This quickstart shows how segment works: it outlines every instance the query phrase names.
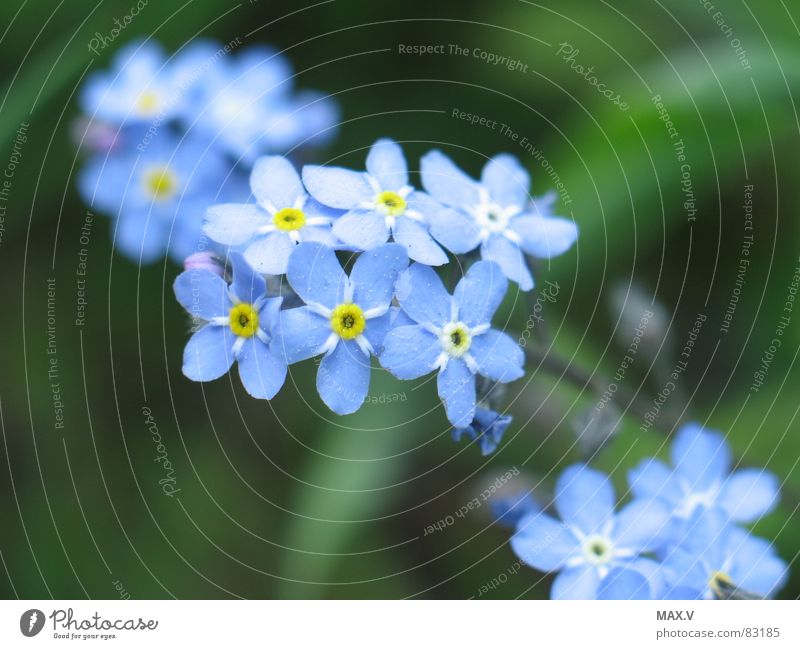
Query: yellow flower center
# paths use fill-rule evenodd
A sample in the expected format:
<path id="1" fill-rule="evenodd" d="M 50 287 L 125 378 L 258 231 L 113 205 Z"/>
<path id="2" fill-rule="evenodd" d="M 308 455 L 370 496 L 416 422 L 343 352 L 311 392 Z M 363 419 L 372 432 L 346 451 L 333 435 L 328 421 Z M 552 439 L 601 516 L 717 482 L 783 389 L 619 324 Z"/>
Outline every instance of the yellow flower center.
<path id="1" fill-rule="evenodd" d="M 332 312 L 330 320 L 332 330 L 342 338 L 348 340 L 353 339 L 360 335 L 364 330 L 367 323 L 362 310 L 358 305 L 351 303 L 344 303 L 338 305 Z"/>
<path id="2" fill-rule="evenodd" d="M 154 114 L 158 107 L 159 101 L 157 93 L 151 91 L 147 91 L 138 96 L 136 107 L 139 113 L 147 115 Z"/>
<path id="3" fill-rule="evenodd" d="M 177 177 L 167 166 L 150 169 L 152 170 L 145 172 L 143 179 L 145 190 L 151 197 L 157 200 L 164 200 L 173 196 L 176 192 L 178 188 L 178 181 Z"/>
<path id="4" fill-rule="evenodd" d="M 440 337 L 440 341 L 446 353 L 452 357 L 458 358 L 467 353 L 471 345 L 471 335 L 467 326 L 462 322 L 446 324 Z"/>
<path id="5" fill-rule="evenodd" d="M 735 585 L 729 575 L 721 571 L 716 571 L 710 576 L 708 584 L 709 587 L 714 594 L 721 598 L 725 594 L 735 589 Z"/>
<path id="6" fill-rule="evenodd" d="M 229 322 L 232 332 L 238 337 L 250 338 L 257 333 L 259 322 L 259 317 L 257 312 L 253 305 L 246 303 L 240 303 L 231 308 L 229 315 Z"/>
<path id="7" fill-rule="evenodd" d="M 407 204 L 404 198 L 397 193 L 392 191 L 383 191 L 376 198 L 376 206 L 386 214 L 389 216 L 398 216 L 403 214 L 406 210 Z"/>
<path id="8" fill-rule="evenodd" d="M 306 216 L 302 210 L 295 208 L 285 208 L 280 210 L 274 215 L 273 220 L 274 225 L 280 230 L 285 231 L 290 231 L 299 230 L 306 224 Z"/>

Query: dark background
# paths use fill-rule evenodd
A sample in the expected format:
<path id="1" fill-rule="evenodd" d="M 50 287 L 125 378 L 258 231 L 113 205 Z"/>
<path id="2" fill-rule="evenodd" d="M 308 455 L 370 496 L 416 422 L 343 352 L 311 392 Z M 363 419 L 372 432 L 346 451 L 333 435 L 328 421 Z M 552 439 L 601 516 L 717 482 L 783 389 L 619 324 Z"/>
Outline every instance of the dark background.
<path id="1" fill-rule="evenodd" d="M 797 360 L 800 314 L 795 313 L 759 393 L 749 389 L 779 321 L 798 257 L 800 31 L 797 3 L 718 0 L 712 13 L 690 0 L 433 2 L 362 2 L 339 0 L 320 4 L 192 1 L 150 2 L 110 46 L 96 56 L 86 48 L 94 33 L 108 34 L 133 1 L 1 3 L 0 165 L 11 158 L 16 130 L 29 123 L 7 200 L 0 249 L 0 404 L 3 410 L 0 460 L 0 594 L 8 598 L 116 598 L 120 587 L 133 598 L 308 597 L 316 598 L 477 597 L 483 585 L 506 573 L 505 582 L 482 597 L 547 597 L 550 580 L 529 569 L 516 570 L 506 530 L 492 525 L 485 505 L 442 531 L 422 536 L 426 527 L 453 514 L 512 466 L 546 491 L 560 467 L 580 459 L 573 431 L 578 414 L 598 397 L 534 363 L 507 395 L 515 420 L 500 451 L 484 459 L 474 446 L 454 446 L 432 383 L 398 381 L 375 369 L 370 395 L 396 401 L 366 405 L 353 416 L 337 417 L 325 409 L 314 389 L 314 363 L 293 367 L 290 381 L 271 403 L 248 398 L 235 375 L 202 386 L 183 379 L 179 367 L 188 324 L 170 289 L 178 268 L 168 261 L 141 268 L 112 252 L 107 218 L 97 215 L 89 246 L 86 325 L 74 327 L 77 255 L 86 209 L 73 187 L 80 161 L 69 131 L 79 113 L 74 94 L 86 72 L 108 67 L 114 50 L 134 38 L 151 36 L 172 51 L 199 35 L 284 48 L 298 72 L 297 85 L 333 93 L 341 104 L 344 124 L 320 160 L 361 168 L 366 148 L 381 135 L 402 141 L 413 169 L 428 148 L 442 147 L 473 175 L 496 151 L 514 152 L 532 172 L 534 195 L 551 190 L 552 181 L 536 161 L 501 133 L 452 118 L 453 107 L 501 121 L 536 144 L 564 182 L 573 202 L 557 211 L 576 220 L 582 232 L 576 249 L 538 269 L 537 281 L 559 281 L 558 300 L 543 307 L 553 351 L 605 376 L 614 374 L 633 331 L 611 299 L 614 288 L 636 286 L 666 307 L 669 344 L 657 356 L 641 353 L 626 382 L 648 400 L 663 386 L 656 369 L 672 366 L 698 312 L 708 316 L 666 420 L 695 418 L 727 432 L 743 465 L 767 466 L 785 482 L 782 506 L 755 527 L 791 562 L 800 547 L 796 510 L 800 493 Z M 625 471 L 650 452 L 666 453 L 663 432 L 640 433 L 641 416 L 625 415 L 619 436 L 593 460 L 623 487 Z M 746 184 L 754 185 L 754 241 L 750 264 L 729 333 L 719 332 L 735 284 L 745 226 L 741 204 Z M 651 97 L 660 93 L 686 146 L 697 210 L 695 223 L 687 220 L 680 169 Z M 492 66 L 474 57 L 400 55 L 400 44 L 457 44 L 519 59 L 528 65 L 527 73 Z M 65 428 L 56 430 L 48 373 L 47 278 L 55 278 L 56 335 Z M 581 51 L 576 58 L 631 105 L 626 113 L 611 103 L 555 53 L 564 41 Z M 157 482 L 164 477 L 143 412 L 149 407 L 175 470 L 178 495 L 167 498 Z M 524 329 L 530 307 L 511 291 L 498 321 L 513 332 Z M 753 70 L 744 70 L 728 38 L 712 16 L 720 10 L 747 54 Z M 782 597 L 800 594 L 795 571 Z"/>

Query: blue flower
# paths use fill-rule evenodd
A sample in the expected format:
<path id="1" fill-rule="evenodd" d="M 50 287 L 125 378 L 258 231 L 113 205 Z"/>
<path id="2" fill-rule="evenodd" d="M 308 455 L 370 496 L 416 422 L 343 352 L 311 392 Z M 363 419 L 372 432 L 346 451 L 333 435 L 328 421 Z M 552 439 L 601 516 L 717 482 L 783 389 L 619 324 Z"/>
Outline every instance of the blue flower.
<path id="1" fill-rule="evenodd" d="M 165 129 L 143 151 L 127 148 L 117 149 L 108 155 L 98 154 L 91 158 L 79 175 L 78 187 L 85 201 L 94 208 L 117 218 L 113 235 L 117 250 L 134 261 L 148 263 L 163 257 L 167 250 L 178 263 L 197 250 L 201 239 L 202 215 L 207 206 L 221 199 L 238 197 L 240 190 L 239 177 L 231 171 L 231 164 L 205 141 L 190 137 L 180 140 Z"/>
<path id="2" fill-rule="evenodd" d="M 406 248 L 410 259 L 429 265 L 441 265 L 447 262 L 447 255 L 434 241 L 428 231 L 428 220 L 444 209 L 423 193 L 414 190 L 409 181 L 407 162 L 400 146 L 391 139 L 380 139 L 371 146 L 366 162 L 367 172 L 356 172 L 341 168 L 308 165 L 303 168 L 303 180 L 311 195 L 323 204 L 349 211 L 334 224 L 333 233 L 342 242 L 357 249 L 369 250 L 385 243 L 391 237 Z"/>
<path id="3" fill-rule="evenodd" d="M 190 129 L 197 129 L 216 140 L 219 145 L 238 159 L 253 160 L 264 153 L 286 151 L 295 146 L 319 143 L 332 135 L 338 119 L 338 111 L 334 102 L 321 94 L 313 92 L 294 93 L 292 87 L 293 72 L 287 59 L 274 49 L 263 46 L 251 46 L 237 53 L 218 58 L 204 76 L 203 82 L 197 86 L 196 108 L 187 125 Z"/>
<path id="4" fill-rule="evenodd" d="M 212 206 L 207 210 L 203 230 L 212 240 L 225 245 L 245 246 L 244 256 L 254 269 L 262 273 L 278 275 L 286 273 L 289 257 L 296 245 L 303 241 L 316 241 L 332 247 L 338 243 L 331 232 L 331 223 L 341 213 L 324 206 L 309 198 L 294 167 L 287 159 L 279 156 L 270 156 L 257 159 L 250 176 L 251 191 L 257 199 L 257 204 L 224 204 Z"/>
<path id="5" fill-rule="evenodd" d="M 750 523 L 773 510 L 779 500 L 779 482 L 773 474 L 762 469 L 739 469 L 731 473 L 732 456 L 730 448 L 720 432 L 708 430 L 696 423 L 689 423 L 682 426 L 676 434 L 670 450 L 673 469 L 654 457 L 646 459 L 627 475 L 632 492 L 638 497 L 661 498 L 672 507 L 674 518 L 685 522 L 699 507 L 719 507 L 735 522 Z"/>
<path id="6" fill-rule="evenodd" d="M 697 510 L 689 520 L 677 545 L 670 550 L 663 562 L 663 573 L 668 586 L 668 594 L 679 592 L 683 596 L 713 600 L 715 585 L 721 583 L 763 597 L 774 596 L 784 584 L 788 576 L 786 563 L 778 557 L 770 543 L 732 524 L 725 512 L 717 508 Z"/>
<path id="7" fill-rule="evenodd" d="M 511 415 L 502 415 L 490 409 L 480 407 L 476 407 L 473 421 L 466 427 L 453 429 L 452 434 L 454 442 L 459 442 L 464 435 L 468 436 L 472 441 L 479 440 L 482 455 L 489 455 L 495 451 L 512 420 Z"/>
<path id="8" fill-rule="evenodd" d="M 405 250 L 397 244 L 387 244 L 361 254 L 354 264 L 349 278 L 345 274 L 332 249 L 317 242 L 306 242 L 298 245 L 290 256 L 287 272 L 288 283 L 307 306 L 286 310 L 281 313 L 278 346 L 290 364 L 323 354 L 317 376 L 317 388 L 322 399 L 329 408 L 338 414 L 350 414 L 359 409 L 368 393 L 371 356 L 378 353 L 395 314 L 390 309 L 397 274 L 409 264 Z"/>
<path id="9" fill-rule="evenodd" d="M 480 246 L 481 259 L 495 261 L 502 269 L 505 275 L 526 291 L 534 287 L 534 282 L 524 258 L 524 254 L 546 258 L 562 254 L 572 246 L 577 238 L 577 228 L 573 221 L 549 216 L 547 201 L 533 202 L 529 195 L 530 177 L 515 157 L 508 154 L 500 154 L 489 160 L 483 169 L 479 183 L 462 172 L 446 155 L 435 149 L 421 159 L 422 183 L 424 188 L 436 201 L 455 209 L 441 212 L 436 219 L 431 221 L 431 234 L 454 254 L 464 254 Z"/>
<path id="10" fill-rule="evenodd" d="M 396 327 L 387 335 L 380 358 L 382 365 L 400 379 L 414 379 L 438 369 L 438 394 L 445 403 L 448 418 L 455 428 L 465 428 L 471 425 L 476 415 L 476 373 L 498 382 L 508 382 L 523 376 L 524 355 L 521 349 L 507 334 L 491 328 L 491 319 L 506 293 L 507 281 L 496 264 L 489 262 L 476 262 L 457 285 L 454 295 L 450 296 L 435 271 L 426 265 L 414 264 L 398 278 L 397 299 L 403 311 L 415 324 Z"/>
<path id="11" fill-rule="evenodd" d="M 174 290 L 179 302 L 201 326 L 191 337 L 184 351 L 183 372 L 190 380 L 206 382 L 216 379 L 227 373 L 236 359 L 241 380 L 248 393 L 258 399 L 271 399 L 278 392 L 286 377 L 287 364 L 272 338 L 278 320 L 282 298 L 267 298 L 265 280 L 250 268 L 240 254 L 232 253 L 230 257 L 233 269 L 233 280 L 229 286 L 221 277 L 206 269 L 194 269 L 181 273 L 175 281 Z"/>
<path id="12" fill-rule="evenodd" d="M 545 572 L 558 572 L 552 586 L 551 599 L 594 599 L 598 594 L 601 583 L 614 568 L 624 567 L 644 553 L 657 550 L 664 544 L 664 535 L 669 517 L 668 508 L 658 501 L 634 500 L 615 513 L 615 493 L 608 476 L 582 465 L 573 465 L 565 470 L 557 481 L 554 501 L 556 510 L 562 520 L 558 521 L 544 513 L 533 513 L 521 518 L 511 542 L 512 548 L 523 563 Z"/>
<path id="13" fill-rule="evenodd" d="M 119 49 L 115 55 L 110 70 L 95 72 L 89 76 L 79 92 L 82 109 L 92 118 L 119 126 L 152 122 L 156 119 L 165 120 L 177 117 L 185 108 L 184 98 L 179 92 L 176 75 L 181 68 L 169 63 L 164 52 L 160 46 L 150 41 L 135 41 Z"/>

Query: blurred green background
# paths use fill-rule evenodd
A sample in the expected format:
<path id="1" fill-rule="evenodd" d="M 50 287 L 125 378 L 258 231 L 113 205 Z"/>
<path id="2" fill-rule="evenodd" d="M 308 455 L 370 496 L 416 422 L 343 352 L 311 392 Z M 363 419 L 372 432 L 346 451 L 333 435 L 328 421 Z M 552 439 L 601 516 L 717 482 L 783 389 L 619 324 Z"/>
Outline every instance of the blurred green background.
<path id="1" fill-rule="evenodd" d="M 75 328 L 76 269 L 86 208 L 74 190 L 74 173 L 81 166 L 69 130 L 78 113 L 74 93 L 86 71 L 105 68 L 119 44 L 150 35 L 172 51 L 196 36 L 270 43 L 286 51 L 298 71 L 297 86 L 325 90 L 340 100 L 344 123 L 322 160 L 359 168 L 369 144 L 382 135 L 402 141 L 413 167 L 428 148 L 442 147 L 473 175 L 498 150 L 517 154 L 532 172 L 534 195 L 554 188 L 539 162 L 503 133 L 452 118 L 454 108 L 496 119 L 535 144 L 562 180 L 572 201 L 556 210 L 580 224 L 578 248 L 538 269 L 538 282 L 557 281 L 562 290 L 543 312 L 555 352 L 603 375 L 613 375 L 624 353 L 631 329 L 610 304 L 614 287 L 636 285 L 667 307 L 670 345 L 654 360 L 641 355 L 627 375 L 628 386 L 650 399 L 662 386 L 657 369 L 672 366 L 698 312 L 708 316 L 671 409 L 681 419 L 696 418 L 727 432 L 744 465 L 767 466 L 786 481 L 782 505 L 756 527 L 791 562 L 800 548 L 797 398 L 800 315 L 796 313 L 759 393 L 749 389 L 780 318 L 798 258 L 800 10 L 796 3 L 714 0 L 714 11 L 690 0 L 432 2 L 419 0 L 373 3 L 339 0 L 313 5 L 262 2 L 150 2 L 110 47 L 93 56 L 86 46 L 96 31 L 106 35 L 135 2 L 14 1 L 1 3 L 0 164 L 10 160 L 18 128 L 30 124 L 9 188 L 0 241 L 0 368 L 2 443 L 0 447 L 0 594 L 7 598 L 118 598 L 323 597 L 336 598 L 477 597 L 485 583 L 509 575 L 484 598 L 548 597 L 549 579 L 529 569 L 515 569 L 507 531 L 493 525 L 484 506 L 437 533 L 424 535 L 425 528 L 453 514 L 512 466 L 546 491 L 556 471 L 581 457 L 575 445 L 575 420 L 598 397 L 535 365 L 507 394 L 515 422 L 497 454 L 483 459 L 475 446 L 454 446 L 431 383 L 397 381 L 376 368 L 370 393 L 391 403 L 367 403 L 355 416 L 335 417 L 324 408 L 314 388 L 314 362 L 294 367 L 288 384 L 272 403 L 250 399 L 235 376 L 200 386 L 183 379 L 179 367 L 188 324 L 170 289 L 178 268 L 168 262 L 140 268 L 111 252 L 107 218 L 96 218 L 89 245 L 86 325 Z M 620 435 L 594 459 L 623 488 L 625 471 L 648 453 L 665 453 L 663 433 L 640 433 L 641 417 L 625 416 Z M 754 185 L 754 245 L 729 334 L 719 331 L 736 282 L 744 230 L 744 186 Z M 65 426 L 56 430 L 48 362 L 47 290 L 55 278 L 57 357 Z M 672 140 L 651 99 L 660 95 L 685 144 L 697 212 L 690 222 Z M 587 66 L 631 107 L 621 111 L 557 54 L 562 42 L 580 51 L 572 61 Z M 179 494 L 165 497 L 145 407 L 149 408 L 171 461 Z M 513 332 L 524 329 L 530 307 L 511 291 L 499 320 Z M 469 56 L 399 54 L 399 44 L 454 44 L 469 48 Z M 471 55 L 473 48 L 521 60 L 528 69 L 511 71 Z M 800 579 L 795 569 L 782 597 L 800 596 Z M 748 71 L 735 51 L 746 51 Z"/>

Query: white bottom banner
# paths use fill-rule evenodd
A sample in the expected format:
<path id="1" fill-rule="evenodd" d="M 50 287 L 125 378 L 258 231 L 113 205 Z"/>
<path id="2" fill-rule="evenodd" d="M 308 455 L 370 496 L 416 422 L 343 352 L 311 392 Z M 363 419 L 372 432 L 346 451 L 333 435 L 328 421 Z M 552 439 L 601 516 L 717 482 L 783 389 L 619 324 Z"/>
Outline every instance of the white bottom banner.
<path id="1" fill-rule="evenodd" d="M 502 601 L 111 601 L 7 601 L 0 603 L 0 647 L 71 646 L 92 646 L 96 643 L 119 647 L 186 647 L 188 642 L 248 647 L 296 646 L 301 647 L 394 648 L 450 646 L 462 642 L 471 646 L 521 641 L 527 646 L 546 646 L 550 643 L 621 648 L 659 646 L 709 646 L 800 647 L 800 604 L 796 601 L 659 602 L 639 601 L 598 602 Z"/>

